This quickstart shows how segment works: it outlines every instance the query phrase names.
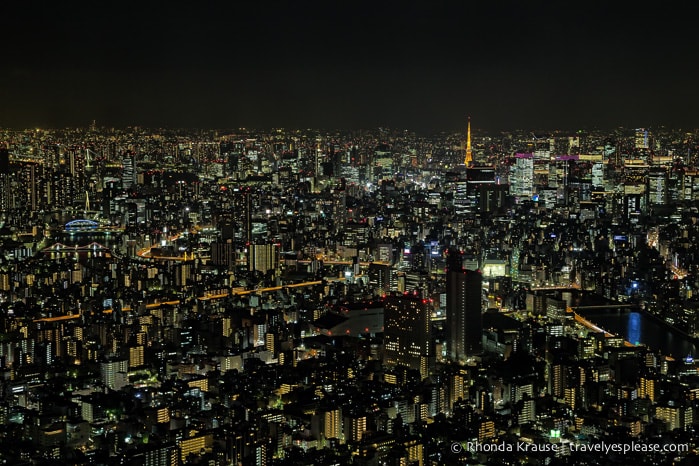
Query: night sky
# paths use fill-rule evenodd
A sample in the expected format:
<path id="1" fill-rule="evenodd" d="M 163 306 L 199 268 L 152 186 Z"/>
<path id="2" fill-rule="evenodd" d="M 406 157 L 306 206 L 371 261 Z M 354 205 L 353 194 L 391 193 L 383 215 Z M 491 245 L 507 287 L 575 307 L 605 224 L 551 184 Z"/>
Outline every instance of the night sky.
<path id="1" fill-rule="evenodd" d="M 198 128 L 273 127 L 343 129 L 400 128 L 425 133 L 463 129 L 470 114 L 473 127 L 489 131 L 517 129 L 604 129 L 618 127 L 665 127 L 688 129 L 699 128 L 699 36 L 691 3 L 657 2 L 653 9 L 643 3 L 604 1 L 576 2 L 504 1 L 293 1 L 85 2 L 60 1 L 44 2 L 17 0 L 0 5 L 3 45 L 0 49 L 0 128 L 88 126 L 94 118 L 99 126 L 194 127 Z"/>

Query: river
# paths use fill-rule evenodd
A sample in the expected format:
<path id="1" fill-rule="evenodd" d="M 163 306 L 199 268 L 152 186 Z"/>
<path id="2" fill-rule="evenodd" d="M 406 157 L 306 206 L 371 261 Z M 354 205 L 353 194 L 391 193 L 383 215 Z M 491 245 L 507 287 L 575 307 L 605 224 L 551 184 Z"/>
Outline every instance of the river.
<path id="1" fill-rule="evenodd" d="M 683 358 L 689 355 L 698 357 L 697 343 L 685 335 L 644 312 L 631 309 L 619 309 L 601 310 L 581 309 L 576 311 L 582 316 L 611 333 L 622 336 L 625 340 L 635 344 L 643 344 L 656 351 L 678 358 Z"/>

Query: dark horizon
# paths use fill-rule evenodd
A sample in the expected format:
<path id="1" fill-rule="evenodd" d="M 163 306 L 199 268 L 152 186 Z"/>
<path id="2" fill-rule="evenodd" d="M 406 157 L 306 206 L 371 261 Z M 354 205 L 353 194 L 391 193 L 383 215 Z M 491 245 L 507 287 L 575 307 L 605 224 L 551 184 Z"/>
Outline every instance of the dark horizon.
<path id="1" fill-rule="evenodd" d="M 4 29 L 9 44 L 0 78 L 0 127 L 15 128 L 88 126 L 93 119 L 107 127 L 235 128 L 239 127 L 330 128 L 361 129 L 381 127 L 407 129 L 421 134 L 462 131 L 470 114 L 474 130 L 497 131 L 635 127 L 699 128 L 699 94 L 695 89 L 699 68 L 692 58 L 697 39 L 692 36 L 691 16 L 671 7 L 651 10 L 598 1 L 567 5 L 565 10 L 546 2 L 465 5 L 461 2 L 333 2 L 269 2 L 195 6 L 188 9 L 126 2 L 111 10 L 105 4 L 11 4 Z"/>

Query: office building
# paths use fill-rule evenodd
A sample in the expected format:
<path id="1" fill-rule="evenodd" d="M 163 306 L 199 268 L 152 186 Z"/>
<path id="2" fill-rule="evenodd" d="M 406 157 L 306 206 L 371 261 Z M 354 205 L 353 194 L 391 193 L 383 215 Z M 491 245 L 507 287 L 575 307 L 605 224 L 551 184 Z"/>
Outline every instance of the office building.
<path id="1" fill-rule="evenodd" d="M 249 248 L 248 271 L 258 271 L 264 274 L 270 271 L 276 270 L 279 263 L 279 248 L 277 245 L 270 243 L 266 243 L 262 244 L 250 244 Z"/>
<path id="2" fill-rule="evenodd" d="M 384 329 L 385 363 L 388 367 L 402 365 L 419 371 L 422 379 L 428 377 L 433 358 L 433 352 L 431 346 L 431 313 L 427 300 L 414 295 L 397 295 L 387 297 L 384 312 Z"/>
<path id="3" fill-rule="evenodd" d="M 481 296 L 482 276 L 479 271 L 465 270 L 462 265 L 461 255 L 458 251 L 450 250 L 447 260 L 447 287 L 446 291 L 447 299 L 447 315 L 446 326 L 448 339 L 447 344 L 449 357 L 453 360 L 463 362 L 470 356 L 480 353 L 482 349 L 482 309 Z"/>

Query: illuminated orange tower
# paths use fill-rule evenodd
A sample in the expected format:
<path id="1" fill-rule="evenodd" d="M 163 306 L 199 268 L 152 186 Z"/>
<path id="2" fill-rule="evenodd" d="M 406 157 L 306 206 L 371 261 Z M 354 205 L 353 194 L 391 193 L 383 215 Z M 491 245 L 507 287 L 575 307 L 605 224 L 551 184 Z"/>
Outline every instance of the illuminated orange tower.
<path id="1" fill-rule="evenodd" d="M 470 115 L 468 118 L 466 149 L 465 154 L 464 165 L 468 167 L 472 164 L 473 160 L 472 154 L 471 135 Z"/>

